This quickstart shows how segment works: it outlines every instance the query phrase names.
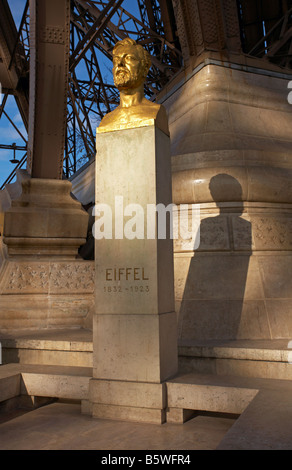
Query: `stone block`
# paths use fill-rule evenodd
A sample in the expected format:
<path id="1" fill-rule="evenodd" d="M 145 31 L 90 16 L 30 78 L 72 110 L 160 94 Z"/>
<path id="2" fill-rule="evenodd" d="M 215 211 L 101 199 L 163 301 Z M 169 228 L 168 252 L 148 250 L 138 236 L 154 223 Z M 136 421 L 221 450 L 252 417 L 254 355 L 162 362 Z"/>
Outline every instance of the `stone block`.
<path id="1" fill-rule="evenodd" d="M 45 397 L 54 397 L 73 400 L 77 400 L 88 399 L 89 387 L 89 381 L 91 377 L 87 375 L 87 369 L 84 368 L 84 374 L 79 376 L 70 373 L 70 367 L 67 374 L 64 370 L 63 374 L 51 372 L 44 370 L 34 371 L 27 371 L 23 370 L 22 375 L 21 391 L 23 394 L 34 395 Z"/>
<path id="2" fill-rule="evenodd" d="M 283 255 L 274 253 L 266 256 L 262 255 L 258 257 L 258 261 L 263 280 L 264 291 L 266 298 L 273 299 L 291 299 L 292 291 L 292 257 L 290 253 Z"/>
<path id="3" fill-rule="evenodd" d="M 166 206 L 172 202 L 171 187 L 169 137 L 154 126 L 112 132 L 97 135 L 97 147 L 96 202 L 108 205 L 111 209 L 113 218 L 117 225 L 113 225 L 112 238 L 96 240 L 96 295 L 98 299 L 97 312 L 103 314 L 127 313 L 140 314 L 153 314 L 173 312 L 173 275 L 172 242 L 167 234 L 165 239 L 157 239 L 158 228 L 154 220 L 151 238 L 147 231 L 152 226 L 147 220 L 148 205 L 161 203 Z M 131 240 L 124 231 L 129 216 L 124 218 L 124 210 L 131 205 L 134 212 L 138 209 L 132 205 L 138 204 L 142 212 L 142 231 L 134 232 Z M 122 210 L 122 227 L 118 226 L 117 218 Z M 116 205 L 116 197 L 122 198 L 122 205 Z"/>
<path id="4" fill-rule="evenodd" d="M 166 417 L 165 410 L 152 409 L 146 408 L 129 407 L 108 405 L 92 404 L 92 414 L 93 418 L 106 419 L 113 420 L 126 421 L 139 422 L 153 424 L 162 424 L 166 421 Z"/>
<path id="5" fill-rule="evenodd" d="M 166 406 L 166 388 L 165 384 L 136 382 L 117 381 L 111 381 L 92 379 L 90 382 L 89 395 L 90 401 L 93 403 L 113 405 L 130 407 L 141 408 L 164 409 Z"/>
<path id="6" fill-rule="evenodd" d="M 79 247 L 86 242 L 88 215 L 82 208 L 80 203 L 71 196 L 71 183 L 66 180 L 55 180 L 30 178 L 24 170 L 18 170 L 16 183 L 21 189 L 16 198 L 12 198 L 10 206 L 4 213 L 4 223 L 3 240 L 7 247 L 9 255 L 58 255 L 77 256 Z"/>
<path id="7" fill-rule="evenodd" d="M 167 382 L 168 404 L 169 408 L 177 408 L 193 410 L 238 414 L 241 414 L 258 392 L 258 390 L 244 388 L 216 386 L 200 385 L 181 383 L 182 384 Z"/>
<path id="8" fill-rule="evenodd" d="M 266 299 L 266 305 L 269 321 L 271 331 L 271 335 L 272 339 L 282 338 L 286 338 L 288 343 L 292 338 L 292 303 L 291 299 Z"/>
<path id="9" fill-rule="evenodd" d="M 182 424 L 191 419 L 196 415 L 196 412 L 192 410 L 183 409 L 179 408 L 168 408 L 166 418 L 167 416 L 167 422 L 169 423 L 178 424 Z"/>
<path id="10" fill-rule="evenodd" d="M 13 398 L 19 395 L 20 394 L 21 374 L 17 373 L 13 374 L 7 374 L 7 376 L 0 377 L 0 402 Z"/>
<path id="11" fill-rule="evenodd" d="M 92 326 L 92 316 L 94 308 L 94 262 L 77 259 L 61 261 L 56 257 L 44 258 L 37 260 L 33 258 L 24 260 L 6 257 L 0 273 L 0 332 L 9 329 L 54 327 L 80 327 L 88 325 Z"/>
<path id="12" fill-rule="evenodd" d="M 176 373 L 177 365 L 177 323 L 175 311 L 164 315 L 95 315 L 93 323 L 94 377 L 101 379 L 126 380 L 144 382 L 160 382 Z M 171 344 L 175 339 L 175 345 Z"/>
<path id="13" fill-rule="evenodd" d="M 209 300 L 184 300 L 181 305 L 179 314 L 180 316 L 180 339 L 184 341 L 212 340 L 216 339 L 227 340 L 232 340 L 237 338 L 262 339 L 270 338 L 270 330 L 264 300 L 253 300 L 247 301 L 237 300 L 211 299 Z"/>

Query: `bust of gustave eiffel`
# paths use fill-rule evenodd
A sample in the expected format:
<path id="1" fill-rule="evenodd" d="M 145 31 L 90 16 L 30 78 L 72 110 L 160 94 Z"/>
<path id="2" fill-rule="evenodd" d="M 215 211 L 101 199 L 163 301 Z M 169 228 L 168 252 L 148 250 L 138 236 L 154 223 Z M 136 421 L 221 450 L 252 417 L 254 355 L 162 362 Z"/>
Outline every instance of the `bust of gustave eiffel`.
<path id="1" fill-rule="evenodd" d="M 151 65 L 151 61 L 150 54 L 140 45 L 130 38 L 126 38 L 116 44 L 113 50 L 113 73 L 114 83 L 120 93 L 120 105 L 113 111 L 109 113 L 103 118 L 97 131 L 98 133 L 137 127 L 141 127 L 155 124 L 168 135 L 168 121 L 165 109 L 162 105 L 156 104 L 148 100 L 144 96 L 144 83 Z"/>

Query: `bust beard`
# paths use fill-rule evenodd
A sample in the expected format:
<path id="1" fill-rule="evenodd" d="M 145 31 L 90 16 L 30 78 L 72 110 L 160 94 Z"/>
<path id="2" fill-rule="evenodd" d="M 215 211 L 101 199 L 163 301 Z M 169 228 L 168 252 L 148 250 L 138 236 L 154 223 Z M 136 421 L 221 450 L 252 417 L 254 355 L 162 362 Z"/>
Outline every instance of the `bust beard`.
<path id="1" fill-rule="evenodd" d="M 143 81 L 145 79 L 141 77 L 137 74 L 134 74 L 130 72 L 127 68 L 120 67 L 115 71 L 114 76 L 114 83 L 116 87 L 120 90 L 138 88 Z"/>

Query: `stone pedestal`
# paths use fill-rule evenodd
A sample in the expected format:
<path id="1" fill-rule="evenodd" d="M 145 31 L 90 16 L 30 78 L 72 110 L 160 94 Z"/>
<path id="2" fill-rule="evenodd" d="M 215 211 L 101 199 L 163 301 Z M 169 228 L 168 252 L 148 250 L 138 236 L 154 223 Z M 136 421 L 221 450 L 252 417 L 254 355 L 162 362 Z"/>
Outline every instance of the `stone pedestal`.
<path id="1" fill-rule="evenodd" d="M 161 203 L 166 206 L 171 203 L 171 177 L 169 137 L 154 125 L 152 126 L 97 134 L 96 195 L 96 216 L 99 203 L 106 204 L 112 209 L 113 223 L 112 238 L 102 238 L 96 241 L 96 308 L 93 325 L 94 374 L 90 386 L 90 397 L 93 417 L 161 423 L 165 421 L 166 395 L 164 382 L 177 372 L 177 323 L 174 308 L 173 243 L 168 234 L 165 239 L 158 239 L 157 224 L 151 238 L 147 238 L 152 228 L 147 220 L 147 207 Z M 95 224 L 99 224 L 97 216 Z"/>
<path id="2" fill-rule="evenodd" d="M 1 192 L 0 207 L 4 221 L 3 235 L 0 239 L 0 330 L 5 331 L 13 329 L 55 328 L 91 326 L 94 285 L 94 263 L 78 259 L 78 249 L 86 240 L 88 221 L 88 215 L 70 193 L 71 185 L 70 181 L 38 179 L 31 178 L 26 171 L 20 170 L 16 183 L 6 186 L 5 191 Z"/>
<path id="3" fill-rule="evenodd" d="M 68 75 L 70 44 L 70 0 L 29 0 L 30 22 L 30 75 L 29 112 L 27 158 L 27 171 L 18 171 L 17 182 L 7 186 L 0 194 L 0 329 L 80 327 L 86 325 L 91 326 L 90 317 L 93 304 L 94 276 L 94 263 L 85 262 L 77 256 L 79 247 L 85 243 L 88 229 L 88 214 L 82 209 L 81 205 L 71 194 L 71 182 L 62 180 L 67 110 Z"/>
<path id="4" fill-rule="evenodd" d="M 27 255 L 76 257 L 79 247 L 86 242 L 88 215 L 82 208 L 80 203 L 71 196 L 71 182 L 64 180 L 56 180 L 31 178 L 25 170 L 18 170 L 17 183 L 6 187 L 6 207 L 3 208 L 4 216 L 3 242 L 7 245 L 9 255 Z"/>

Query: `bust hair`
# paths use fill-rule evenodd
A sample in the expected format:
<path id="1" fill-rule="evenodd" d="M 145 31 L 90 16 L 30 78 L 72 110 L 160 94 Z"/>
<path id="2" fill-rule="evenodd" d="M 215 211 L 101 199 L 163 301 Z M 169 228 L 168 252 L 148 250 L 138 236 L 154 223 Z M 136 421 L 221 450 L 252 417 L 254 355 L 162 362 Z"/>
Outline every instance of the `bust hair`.
<path id="1" fill-rule="evenodd" d="M 115 55 L 115 52 L 118 47 L 125 46 L 134 46 L 138 48 L 139 54 L 142 60 L 145 71 L 144 75 L 146 77 L 149 70 L 151 66 L 151 57 L 149 53 L 139 44 L 133 39 L 131 38 L 126 38 L 122 40 L 117 42 L 114 47 L 112 53 L 113 51 L 113 55 Z"/>

